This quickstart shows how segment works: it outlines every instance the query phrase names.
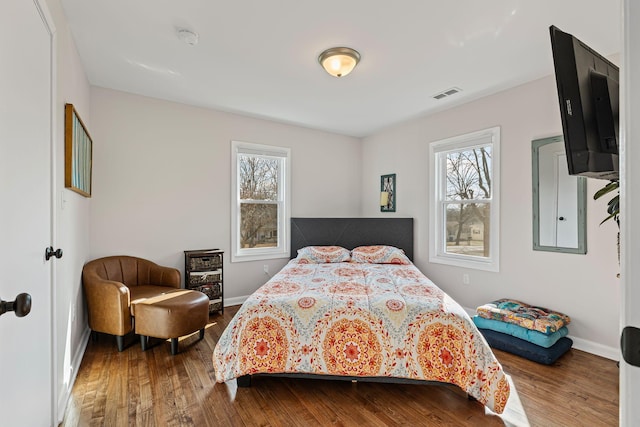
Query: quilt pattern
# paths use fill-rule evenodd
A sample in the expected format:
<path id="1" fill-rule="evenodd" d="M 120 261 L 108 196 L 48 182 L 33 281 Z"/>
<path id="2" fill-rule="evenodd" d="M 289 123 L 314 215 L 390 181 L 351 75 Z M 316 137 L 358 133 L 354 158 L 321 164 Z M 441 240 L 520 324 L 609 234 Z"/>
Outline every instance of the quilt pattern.
<path id="1" fill-rule="evenodd" d="M 477 308 L 477 314 L 484 318 L 515 324 L 524 328 L 540 332 L 549 335 L 555 333 L 570 323 L 571 319 L 565 314 L 542 307 L 534 306 L 512 299 L 500 299 L 481 306 Z"/>
<path id="2" fill-rule="evenodd" d="M 412 265 L 354 263 L 350 262 L 317 264 L 301 263 L 294 259 L 246 301 L 221 336 L 214 350 L 213 359 L 217 382 L 225 382 L 246 374 L 267 373 L 295 373 L 376 377 L 395 377 L 443 382 L 457 385 L 496 413 L 502 413 L 509 397 L 509 384 L 500 364 L 464 309 Z"/>

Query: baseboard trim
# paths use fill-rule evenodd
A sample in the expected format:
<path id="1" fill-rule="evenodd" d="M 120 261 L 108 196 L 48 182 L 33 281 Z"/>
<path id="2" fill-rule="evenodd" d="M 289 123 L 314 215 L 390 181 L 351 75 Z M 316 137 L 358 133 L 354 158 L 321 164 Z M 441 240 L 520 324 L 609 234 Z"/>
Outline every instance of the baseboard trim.
<path id="1" fill-rule="evenodd" d="M 244 296 L 234 297 L 224 299 L 224 305 L 225 307 L 237 305 L 241 305 L 249 298 L 249 294 Z"/>
<path id="2" fill-rule="evenodd" d="M 615 361 L 620 360 L 620 353 L 618 349 L 581 338 L 569 335 L 568 337 L 573 340 L 573 348 Z M 476 314 L 476 310 L 465 307 L 462 308 L 472 317 Z"/>
<path id="3" fill-rule="evenodd" d="M 80 366 L 90 338 L 91 330 L 87 327 L 83 333 L 80 340 L 80 344 L 76 349 L 75 353 L 71 361 L 71 372 L 72 372 L 69 383 L 65 389 L 60 390 L 58 402 L 58 424 L 62 423 L 66 410 L 67 405 L 70 398 L 72 389 L 78 374 Z"/>
<path id="4" fill-rule="evenodd" d="M 579 350 L 583 351 L 602 357 L 615 361 L 619 361 L 621 356 L 619 349 L 615 347 L 606 346 L 592 341 L 569 335 L 569 337 L 574 341 L 573 347 Z"/>

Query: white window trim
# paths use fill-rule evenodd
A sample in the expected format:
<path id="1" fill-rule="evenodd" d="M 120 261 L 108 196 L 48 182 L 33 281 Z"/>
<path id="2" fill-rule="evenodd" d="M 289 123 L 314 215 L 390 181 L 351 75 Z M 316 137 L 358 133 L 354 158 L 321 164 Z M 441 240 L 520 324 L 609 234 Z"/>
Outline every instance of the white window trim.
<path id="1" fill-rule="evenodd" d="M 239 141 L 231 141 L 231 241 L 231 262 L 239 262 L 283 258 L 289 258 L 290 238 L 290 201 L 291 189 L 290 180 L 291 172 L 290 161 L 291 155 L 290 148 L 243 142 Z M 284 200 L 279 210 L 278 227 L 278 246 L 273 248 L 262 248 L 242 249 L 239 244 L 240 240 L 239 223 L 240 207 L 239 190 L 239 174 L 237 164 L 239 153 L 249 153 L 284 158 L 284 170 L 281 171 L 280 186 L 279 191 Z"/>
<path id="2" fill-rule="evenodd" d="M 495 272 L 499 271 L 500 209 L 500 127 L 491 128 L 433 142 L 429 145 L 429 168 L 431 177 L 429 189 L 430 231 L 429 258 L 430 262 L 450 265 L 454 266 Z M 491 253 L 489 258 L 483 258 L 447 253 L 443 250 L 446 238 L 444 215 L 440 208 L 441 191 L 444 191 L 442 179 L 442 169 L 447 164 L 437 164 L 436 159 L 439 154 L 487 144 L 489 141 L 492 145 L 492 189 L 490 227 L 490 249 Z"/>

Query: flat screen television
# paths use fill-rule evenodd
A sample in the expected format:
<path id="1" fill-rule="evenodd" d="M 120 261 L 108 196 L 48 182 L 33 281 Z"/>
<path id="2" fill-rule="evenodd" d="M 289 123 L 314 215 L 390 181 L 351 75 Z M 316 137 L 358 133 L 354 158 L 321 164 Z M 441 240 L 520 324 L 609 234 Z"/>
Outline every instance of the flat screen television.
<path id="1" fill-rule="evenodd" d="M 556 26 L 551 26 L 550 31 L 555 73 L 567 161 L 569 174 L 617 181 L 619 168 L 618 154 L 619 128 L 619 68 L 569 33 L 561 32 Z"/>

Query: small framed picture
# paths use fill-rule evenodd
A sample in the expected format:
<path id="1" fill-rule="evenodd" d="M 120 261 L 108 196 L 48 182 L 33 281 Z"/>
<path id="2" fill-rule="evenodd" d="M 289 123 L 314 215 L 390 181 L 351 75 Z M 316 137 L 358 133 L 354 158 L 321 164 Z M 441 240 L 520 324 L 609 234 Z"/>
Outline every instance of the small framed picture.
<path id="1" fill-rule="evenodd" d="M 381 181 L 380 206 L 381 212 L 396 212 L 396 174 L 389 174 L 387 175 L 381 175 Z"/>

